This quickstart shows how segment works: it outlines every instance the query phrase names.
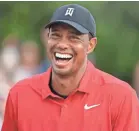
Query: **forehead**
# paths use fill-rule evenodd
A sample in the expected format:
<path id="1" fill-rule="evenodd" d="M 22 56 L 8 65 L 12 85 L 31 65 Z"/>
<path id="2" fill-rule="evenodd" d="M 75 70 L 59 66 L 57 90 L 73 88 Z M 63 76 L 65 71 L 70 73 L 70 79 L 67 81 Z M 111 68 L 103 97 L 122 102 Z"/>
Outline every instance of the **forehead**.
<path id="1" fill-rule="evenodd" d="M 61 23 L 58 23 L 54 24 L 50 27 L 51 31 L 58 31 L 65 30 L 69 32 L 74 32 L 78 34 L 82 34 L 80 32 L 73 27 L 67 24 Z"/>

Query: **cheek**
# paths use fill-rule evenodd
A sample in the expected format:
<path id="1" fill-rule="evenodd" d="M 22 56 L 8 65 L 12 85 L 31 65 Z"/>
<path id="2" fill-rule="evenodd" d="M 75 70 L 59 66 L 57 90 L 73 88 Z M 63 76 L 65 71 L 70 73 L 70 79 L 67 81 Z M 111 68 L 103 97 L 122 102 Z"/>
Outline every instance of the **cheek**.
<path id="1" fill-rule="evenodd" d="M 48 39 L 46 46 L 46 47 L 50 49 L 54 47 L 56 44 L 56 42 L 54 40 Z"/>
<path id="2" fill-rule="evenodd" d="M 46 46 L 46 51 L 48 56 L 50 57 L 52 52 L 53 52 L 53 50 L 56 44 L 54 41 L 50 40 L 48 40 Z"/>
<path id="3" fill-rule="evenodd" d="M 82 45 L 78 45 L 77 47 L 76 45 L 76 49 L 75 47 L 77 55 L 80 57 L 85 57 L 87 54 L 87 47 L 86 47 Z"/>
<path id="4" fill-rule="evenodd" d="M 87 57 L 87 51 L 85 47 L 81 45 L 80 44 L 77 48 L 76 46 L 76 51 L 75 49 L 76 55 L 75 60 L 77 64 L 78 65 L 82 65 Z"/>
<path id="5" fill-rule="evenodd" d="M 46 46 L 46 53 L 48 58 L 50 58 L 50 48 L 51 48 L 48 43 Z"/>

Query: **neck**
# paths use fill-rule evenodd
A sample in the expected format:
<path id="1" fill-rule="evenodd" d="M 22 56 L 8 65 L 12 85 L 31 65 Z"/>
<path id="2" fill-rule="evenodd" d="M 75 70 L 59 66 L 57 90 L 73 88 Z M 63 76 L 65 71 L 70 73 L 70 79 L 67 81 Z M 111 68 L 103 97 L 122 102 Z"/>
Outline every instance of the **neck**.
<path id="1" fill-rule="evenodd" d="M 54 90 L 58 93 L 62 95 L 67 96 L 77 88 L 78 88 L 80 81 L 83 76 L 86 69 L 87 63 L 87 61 L 77 73 L 74 73 L 74 75 L 65 77 L 61 77 L 53 72 L 52 73 L 52 86 Z"/>

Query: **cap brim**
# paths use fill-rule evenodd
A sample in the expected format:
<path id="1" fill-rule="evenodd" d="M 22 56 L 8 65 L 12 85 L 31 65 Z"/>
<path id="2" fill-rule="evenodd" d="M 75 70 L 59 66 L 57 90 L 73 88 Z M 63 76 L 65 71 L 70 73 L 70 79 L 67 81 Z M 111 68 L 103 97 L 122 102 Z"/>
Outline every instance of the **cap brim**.
<path id="1" fill-rule="evenodd" d="M 47 28 L 54 24 L 58 23 L 62 23 L 67 24 L 71 26 L 77 30 L 81 33 L 83 34 L 87 34 L 90 32 L 82 26 L 75 22 L 67 20 L 57 20 L 53 22 L 52 22 L 45 26 L 45 28 Z"/>

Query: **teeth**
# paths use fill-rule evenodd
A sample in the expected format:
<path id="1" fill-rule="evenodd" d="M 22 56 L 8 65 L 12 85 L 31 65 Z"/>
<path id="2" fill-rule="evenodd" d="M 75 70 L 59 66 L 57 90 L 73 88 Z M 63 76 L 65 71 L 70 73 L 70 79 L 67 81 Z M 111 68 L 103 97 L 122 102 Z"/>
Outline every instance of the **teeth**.
<path id="1" fill-rule="evenodd" d="M 59 58 L 72 58 L 72 55 L 66 54 L 56 53 L 55 56 Z"/>

